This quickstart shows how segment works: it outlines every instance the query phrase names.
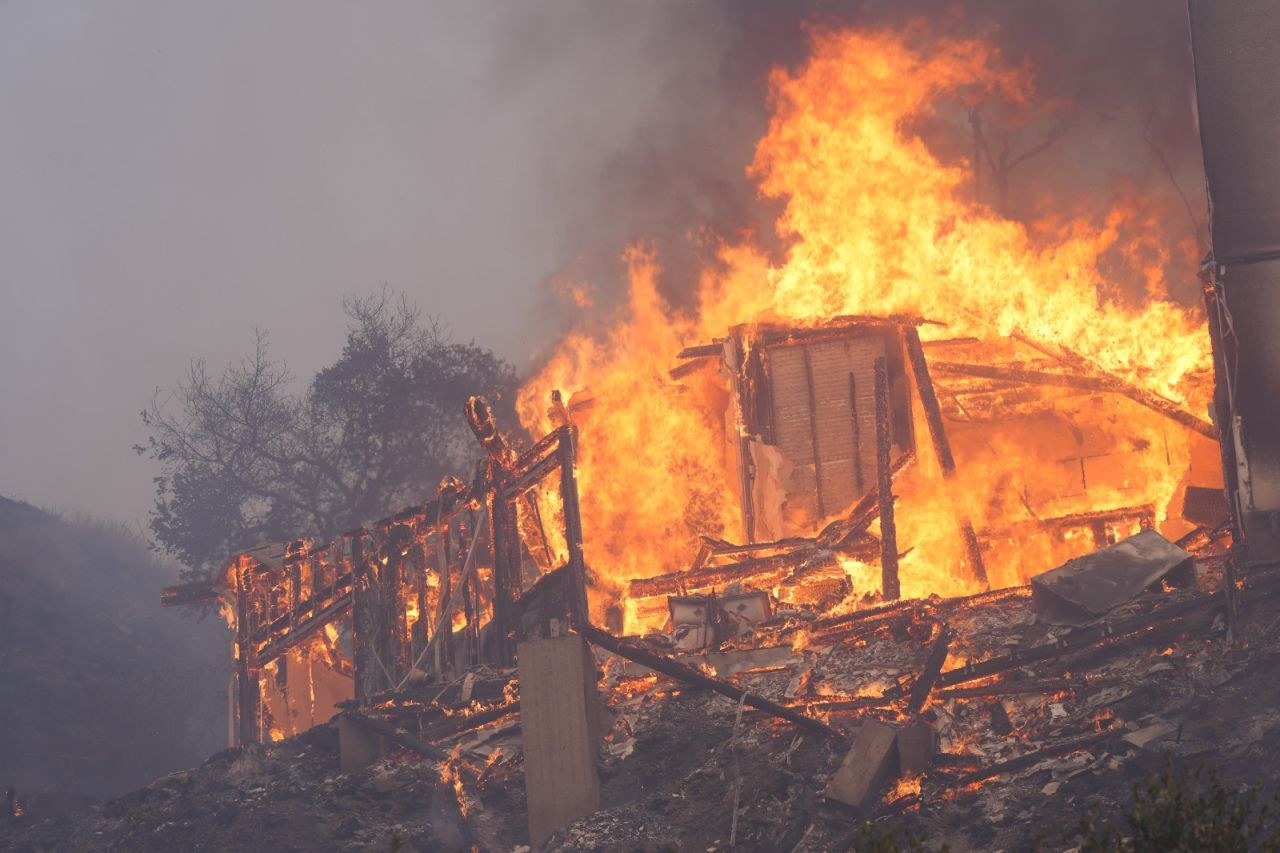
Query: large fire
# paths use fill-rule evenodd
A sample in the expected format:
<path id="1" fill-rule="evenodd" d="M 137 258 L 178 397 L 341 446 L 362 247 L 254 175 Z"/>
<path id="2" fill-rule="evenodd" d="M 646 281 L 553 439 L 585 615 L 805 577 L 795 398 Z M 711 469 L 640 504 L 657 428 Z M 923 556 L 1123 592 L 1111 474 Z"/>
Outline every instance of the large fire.
<path id="1" fill-rule="evenodd" d="M 627 581 L 688 567 L 701 534 L 742 542 L 744 533 L 725 436 L 723 385 L 701 374 L 671 379 L 681 348 L 720 339 L 736 324 L 767 321 L 809 327 L 843 315 L 912 315 L 945 324 L 922 326 L 924 341 L 973 337 L 995 349 L 1016 341 L 1099 368 L 1197 413 L 1205 412 L 1210 344 L 1197 314 L 1169 299 L 1166 267 L 1194 276 L 1194 256 L 1165 237 L 1152 206 L 1137 192 L 1079 214 L 1015 221 L 974 200 L 971 162 L 932 151 L 920 127 L 963 123 L 966 108 L 980 102 L 1029 113 L 1034 99 L 1032 76 L 980 40 L 929 37 L 919 27 L 896 31 L 814 31 L 809 59 L 797 70 L 775 69 L 769 81 L 772 117 L 748 170 L 763 196 L 785 203 L 776 228 L 788 245 L 780 262 L 749 242 L 725 243 L 698 283 L 694 311 L 673 310 L 658 294 L 659 260 L 650 249 L 634 246 L 623 254 L 630 274 L 630 299 L 602 334 L 571 333 L 523 390 L 518 406 L 525 426 L 538 435 L 555 425 L 548 403 L 551 389 L 563 390 L 580 433 L 579 474 L 586 557 L 594 581 L 593 611 L 622 596 Z M 898 501 L 904 596 L 973 592 L 955 519 L 967 515 L 981 531 L 1008 531 L 1041 518 L 1031 495 L 1060 476 L 1049 440 L 1032 424 L 1014 425 L 981 441 L 957 441 L 958 477 L 944 482 L 935 459 L 923 449 L 893 485 Z M 1087 512 L 1101 500 L 1109 506 L 1151 505 L 1163 527 L 1198 439 L 1155 413 L 1137 406 L 1089 411 L 1087 401 L 1075 413 L 1138 448 L 1157 448 L 1135 463 L 1094 476 L 1088 496 L 1056 498 L 1058 514 Z M 990 585 L 1014 585 L 1063 557 L 1061 544 L 1028 542 L 1008 533 L 988 538 Z M 850 560 L 847 567 L 859 593 L 878 589 L 878 571 Z M 1055 209 L 1088 209 L 1088 200 L 1070 199 Z M 916 436 L 927 435 L 916 406 Z"/>

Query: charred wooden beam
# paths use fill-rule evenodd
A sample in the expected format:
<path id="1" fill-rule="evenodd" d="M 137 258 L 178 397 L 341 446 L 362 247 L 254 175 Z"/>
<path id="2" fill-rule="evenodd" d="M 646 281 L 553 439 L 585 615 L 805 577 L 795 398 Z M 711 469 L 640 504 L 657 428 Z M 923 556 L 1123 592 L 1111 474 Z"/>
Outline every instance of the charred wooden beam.
<path id="1" fill-rule="evenodd" d="M 855 623 L 843 628 L 825 630 L 813 639 L 814 644 L 827 645 L 837 643 L 847 643 L 874 635 L 900 636 L 908 632 L 913 623 L 924 616 L 924 610 L 914 608 L 893 613 L 887 613 L 873 620 Z"/>
<path id="2" fill-rule="evenodd" d="M 343 614 L 352 606 L 353 597 L 350 592 L 333 601 L 325 607 L 291 629 L 277 639 L 258 649 L 255 657 L 263 664 L 268 663 L 309 639 L 313 634 Z"/>
<path id="3" fill-rule="evenodd" d="M 977 581 L 985 586 L 989 586 L 989 582 L 981 552 L 980 545 L 971 520 L 967 517 L 961 517 L 958 522 L 961 536 L 965 549 L 966 557 L 969 563 L 970 570 Z"/>
<path id="4" fill-rule="evenodd" d="M 514 633 L 517 623 L 514 605 L 522 591 L 520 556 L 520 543 L 514 502 L 495 494 L 489 500 L 490 540 L 494 585 L 493 610 L 493 639 L 497 666 L 510 666 L 514 658 Z"/>
<path id="5" fill-rule="evenodd" d="M 296 607 L 259 629 L 254 638 L 260 642 L 265 642 L 290 629 L 290 625 L 295 624 L 301 619 L 306 619 L 318 609 L 327 609 L 334 601 L 350 595 L 350 588 L 354 582 L 354 574 L 346 573 L 308 598 L 302 601 Z"/>
<path id="6" fill-rule="evenodd" d="M 693 359 L 697 359 L 709 357 L 720 356 L 723 351 L 723 342 L 713 342 L 711 343 L 687 347 L 680 351 L 676 356 L 678 360 Z"/>
<path id="7" fill-rule="evenodd" d="M 1099 644 L 1131 637 L 1144 638 L 1150 629 L 1223 604 L 1224 598 L 1221 592 L 1204 596 L 1197 596 L 1119 621 L 1088 626 L 1077 630 L 1058 640 L 977 663 L 972 663 L 941 673 L 937 682 L 939 686 L 952 686 L 994 675 L 1034 663 L 1055 658 Z M 1272 578 L 1270 584 L 1250 589 L 1251 600 L 1260 600 L 1280 595 L 1280 588 Z"/>
<path id="8" fill-rule="evenodd" d="M 880 524 L 882 591 L 885 598 L 892 600 L 900 597 L 900 586 L 898 574 L 898 555 L 890 462 L 892 443 L 888 378 L 886 360 L 882 357 L 874 361 L 877 480 L 878 487 L 877 496 Z"/>
<path id="9" fill-rule="evenodd" d="M 795 551 L 766 557 L 755 558 L 723 565 L 670 573 L 648 578 L 630 580 L 627 594 L 634 598 L 681 594 L 687 591 L 725 585 L 734 581 L 748 582 L 767 575 L 780 575 L 783 571 L 793 568 L 814 556 L 817 552 L 811 549 L 799 549 Z"/>
<path id="10" fill-rule="evenodd" d="M 926 602 L 918 600 L 909 599 L 853 612 L 839 616 L 819 619 L 814 624 L 815 631 L 822 634 L 828 630 L 836 630 L 857 623 L 876 620 L 895 615 L 912 608 L 926 606 Z"/>
<path id="11" fill-rule="evenodd" d="M 940 699 L 958 699 L 1031 694 L 1056 694 L 1064 691 L 1109 686 L 1125 683 L 1125 679 L 1113 678 L 1097 678 L 1093 679 L 1073 678 L 1061 678 L 1057 679 L 1031 679 L 1012 681 L 1004 681 L 972 688 L 959 688 L 937 691 L 935 695 Z"/>
<path id="12" fill-rule="evenodd" d="M 843 550 L 848 547 L 855 537 L 866 530 L 872 520 L 877 519 L 879 508 L 878 489 L 865 493 L 845 516 L 828 524 L 817 536 L 817 543 L 820 548 Z M 891 465 L 891 478 L 895 476 L 914 460 L 914 451 L 907 450 Z"/>
<path id="13" fill-rule="evenodd" d="M 425 740 L 434 741 L 472 731 L 511 715 L 519 713 L 520 708 L 519 700 L 466 715 L 460 714 L 447 717 L 442 721 L 423 729 L 421 735 Z"/>
<path id="14" fill-rule="evenodd" d="M 717 360 L 716 356 L 721 355 L 721 351 L 718 347 L 715 356 L 706 356 L 693 358 L 678 366 L 672 369 L 667 373 L 672 380 L 678 380 L 703 368 L 714 364 Z"/>
<path id="15" fill-rule="evenodd" d="M 906 711 L 913 715 L 920 712 L 938 679 L 950 645 L 955 633 L 946 623 L 939 625 L 938 634 L 933 643 L 920 675 L 912 684 Z"/>
<path id="16" fill-rule="evenodd" d="M 248 569 L 237 567 L 237 600 L 236 611 L 237 675 L 238 697 L 237 708 L 239 741 L 241 745 L 261 742 L 261 705 L 259 671 L 252 642 L 253 630 L 253 609 L 250 594 L 251 574 Z"/>
<path id="17" fill-rule="evenodd" d="M 741 545 L 703 537 L 703 544 L 707 549 L 708 555 L 707 559 L 714 557 L 729 556 L 768 550 L 811 548 L 815 545 L 816 539 L 804 537 L 791 537 L 769 542 L 751 543 Z"/>
<path id="18" fill-rule="evenodd" d="M 222 589 L 218 580 L 206 580 L 189 583 L 164 587 L 161 593 L 161 604 L 166 607 L 177 606 L 191 606 L 217 602 L 222 600 Z"/>
<path id="19" fill-rule="evenodd" d="M 369 698 L 386 687 L 391 687 L 381 670 L 383 666 L 379 659 L 378 640 L 380 636 L 382 619 L 381 599 L 376 569 L 372 566 L 364 553 L 363 536 L 354 536 L 351 544 L 352 570 L 354 577 L 352 614 L 353 660 L 355 672 L 355 696 L 360 704 L 367 704 Z"/>
<path id="20" fill-rule="evenodd" d="M 445 762 L 449 760 L 448 753 L 413 736 L 399 731 L 395 726 L 368 716 L 358 711 L 348 710 L 343 713 L 344 718 L 354 724 L 386 737 L 399 745 L 434 761 Z"/>
<path id="21" fill-rule="evenodd" d="M 522 495 L 548 475 L 557 469 L 560 464 L 558 453 L 553 449 L 549 454 L 538 460 L 522 473 L 517 476 L 508 476 L 498 493 L 506 500 L 512 500 Z"/>
<path id="22" fill-rule="evenodd" d="M 829 711 L 848 711 L 887 707 L 894 703 L 894 699 L 881 696 L 864 696 L 851 699 L 837 700 L 819 700 L 797 703 L 796 707 L 802 707 L 810 710 Z"/>
<path id="23" fill-rule="evenodd" d="M 1038 750 L 964 774 L 954 781 L 953 787 L 961 788 L 1006 773 L 1017 772 L 1033 766 L 1044 759 L 1066 754 L 1118 739 L 1122 733 L 1118 731 L 1107 731 L 1099 733 L 1081 736 L 1061 741 Z"/>
<path id="24" fill-rule="evenodd" d="M 936 370 L 952 373 L 1033 384 L 1056 386 L 1120 394 L 1204 436 L 1217 440 L 1217 432 L 1213 425 L 1188 411 L 1169 399 L 1131 384 L 1113 375 L 1103 374 L 1090 364 L 1088 368 L 1092 375 L 1069 374 L 1035 370 L 1014 366 L 980 365 L 934 361 L 931 366 Z"/>
<path id="25" fill-rule="evenodd" d="M 956 465 L 943 420 L 936 392 L 918 332 L 915 328 L 906 328 L 904 332 L 909 359 L 932 442 L 944 479 L 952 479 L 956 472 Z M 978 541 L 972 523 L 968 517 L 962 515 L 957 519 L 971 574 L 978 582 L 987 585 L 988 580 Z"/>
<path id="26" fill-rule="evenodd" d="M 904 329 L 908 356 L 935 452 L 944 477 L 949 477 L 955 473 L 956 468 L 954 458 L 945 429 L 937 396 L 918 332 L 915 328 Z"/>
<path id="27" fill-rule="evenodd" d="M 590 625 L 583 625 L 582 635 L 590 642 L 619 656 L 641 664 L 661 673 L 693 685 L 705 688 L 793 723 L 811 732 L 827 737 L 841 737 L 840 733 L 825 723 L 740 688 L 728 682 L 709 676 L 694 668 L 651 651 L 631 642 L 616 637 Z"/>

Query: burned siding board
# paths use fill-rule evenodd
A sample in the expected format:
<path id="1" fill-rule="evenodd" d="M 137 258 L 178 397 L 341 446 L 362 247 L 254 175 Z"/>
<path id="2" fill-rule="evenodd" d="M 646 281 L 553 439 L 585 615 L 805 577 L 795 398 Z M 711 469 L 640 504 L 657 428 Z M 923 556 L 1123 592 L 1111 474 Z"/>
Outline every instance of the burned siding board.
<path id="1" fill-rule="evenodd" d="M 809 346 L 814 367 L 821 483 L 829 512 L 843 511 L 859 497 L 874 478 L 876 469 L 875 445 L 870 441 L 858 439 L 875 434 L 874 362 L 886 355 L 886 341 L 882 335 L 867 335 L 836 341 L 817 343 Z M 855 398 L 850 400 L 850 375 L 853 379 Z"/>
<path id="2" fill-rule="evenodd" d="M 783 340 L 765 348 L 773 443 L 794 467 L 786 485 L 792 518 L 807 516 L 816 524 L 821 518 L 844 511 L 876 483 L 874 363 L 883 358 L 890 366 L 892 389 L 891 423 L 894 444 L 901 450 L 910 447 L 909 401 L 902 375 L 902 362 L 896 338 L 890 331 L 876 330 L 850 330 L 805 341 Z M 812 532 L 804 529 L 789 529 L 780 533 Z"/>
<path id="3" fill-rule="evenodd" d="M 803 514 L 817 519 L 817 483 L 815 469 L 815 452 L 809 404 L 809 390 L 806 373 L 803 348 L 795 346 L 782 346 L 770 349 L 768 357 L 776 443 L 787 459 L 795 466 L 791 473 L 790 481 L 784 484 L 797 509 Z M 792 531 L 773 531 L 777 534 Z"/>

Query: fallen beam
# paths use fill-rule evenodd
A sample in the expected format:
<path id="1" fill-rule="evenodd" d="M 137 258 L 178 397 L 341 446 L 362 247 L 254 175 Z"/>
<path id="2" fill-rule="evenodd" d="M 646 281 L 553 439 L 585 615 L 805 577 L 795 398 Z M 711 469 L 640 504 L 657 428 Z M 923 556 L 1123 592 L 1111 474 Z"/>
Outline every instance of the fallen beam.
<path id="1" fill-rule="evenodd" d="M 1082 628 L 1056 641 L 976 663 L 968 664 L 940 674 L 937 685 L 946 687 L 980 679 L 1037 662 L 1052 659 L 1110 641 L 1116 641 L 1180 619 L 1196 612 L 1222 606 L 1224 602 L 1220 592 L 1206 596 L 1193 598 L 1110 624 L 1098 624 Z M 1280 588 L 1269 587 L 1250 590 L 1253 602 L 1280 594 Z"/>
<path id="2" fill-rule="evenodd" d="M 1006 681 L 970 688 L 960 688 L 938 691 L 936 695 L 939 699 L 957 699 L 1030 694 L 1055 694 L 1063 691 L 1106 686 L 1125 683 L 1125 679 L 1107 678 L 1089 680 L 1080 678 L 1070 679 L 1037 679 L 1017 681 Z"/>
<path id="3" fill-rule="evenodd" d="M 910 328 L 903 330 L 909 359 L 916 384 L 917 393 L 926 417 L 926 422 L 944 480 L 951 480 L 956 474 L 956 465 L 944 424 L 938 399 L 917 329 Z M 989 586 L 985 565 L 971 520 L 966 516 L 960 515 L 957 519 L 971 574 L 981 584 Z"/>
<path id="4" fill-rule="evenodd" d="M 520 711 L 520 702 L 516 701 L 507 704 L 465 715 L 446 716 L 443 720 L 424 729 L 421 734 L 425 740 L 434 741 L 468 732 Z"/>
<path id="5" fill-rule="evenodd" d="M 878 488 L 868 491 L 850 510 L 845 516 L 830 523 L 818 534 L 816 542 L 819 548 L 844 551 L 849 547 L 850 541 L 856 534 L 865 532 L 871 522 L 878 517 L 879 509 Z M 914 451 L 908 450 L 892 463 L 891 477 L 895 476 L 915 459 Z"/>
<path id="6" fill-rule="evenodd" d="M 907 708 L 908 713 L 914 715 L 920 712 L 938 679 L 950 645 L 955 633 L 946 623 L 939 625 L 939 633 L 935 639 L 920 675 L 912 685 Z"/>
<path id="7" fill-rule="evenodd" d="M 730 683 L 707 675 L 694 668 L 670 659 L 630 642 L 616 637 L 594 626 L 586 625 L 582 627 L 582 635 L 590 642 L 619 656 L 644 665 L 658 672 L 691 684 L 709 689 L 720 694 L 793 723 L 811 732 L 827 737 L 841 738 L 840 733 L 827 724 L 740 688 Z"/>
<path id="8" fill-rule="evenodd" d="M 955 780 L 954 787 L 961 788 L 1002 774 L 1016 772 L 1029 768 L 1044 759 L 1058 756 L 1084 749 L 1119 738 L 1123 731 L 1107 731 L 1062 741 L 1044 748 L 964 774 Z"/>
<path id="9" fill-rule="evenodd" d="M 816 550 L 804 549 L 766 557 L 754 558 L 724 565 L 669 573 L 649 578 L 630 580 L 627 594 L 633 598 L 644 598 L 662 595 L 680 595 L 687 591 L 725 585 L 734 581 L 747 582 L 758 577 L 782 572 L 798 565 L 816 555 Z"/>
<path id="10" fill-rule="evenodd" d="M 447 761 L 449 757 L 448 753 L 413 736 L 399 731 L 392 725 L 369 717 L 359 712 L 350 710 L 343 713 L 343 718 L 374 733 L 384 736 L 401 746 L 427 758 L 437 761 Z"/>

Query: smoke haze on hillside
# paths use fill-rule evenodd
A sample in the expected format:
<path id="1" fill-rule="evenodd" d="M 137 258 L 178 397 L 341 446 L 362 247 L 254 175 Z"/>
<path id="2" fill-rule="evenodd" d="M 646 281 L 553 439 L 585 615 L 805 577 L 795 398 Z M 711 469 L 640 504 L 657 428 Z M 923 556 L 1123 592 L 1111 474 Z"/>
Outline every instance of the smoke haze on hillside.
<path id="1" fill-rule="evenodd" d="M 1019 175 L 1020 188 L 1106 189 L 1119 174 L 1179 207 L 1166 164 L 1196 211 L 1203 210 L 1203 188 L 1192 112 L 1185 7 L 1171 0 L 1142 2 L 950 3 L 595 2 L 346 4 L 279 0 L 271 4 L 0 3 L 0 103 L 8 129 L 0 138 L 0 400 L 0 494 L 125 520 L 142 520 L 150 504 L 152 468 L 129 449 L 146 435 L 138 417 L 154 390 L 180 381 L 189 358 L 203 357 L 216 369 L 250 349 L 255 326 L 270 330 L 273 349 L 303 379 L 337 357 L 342 338 L 341 297 L 390 285 L 447 322 L 459 340 L 474 339 L 526 369 L 574 317 L 552 282 L 591 283 L 605 309 L 620 291 L 618 256 L 629 242 L 653 240 L 667 271 L 663 289 L 673 301 L 687 295 L 704 248 L 700 228 L 728 236 L 750 228 L 768 245 L 777 204 L 760 202 L 744 171 L 767 121 L 766 80 L 769 67 L 803 60 L 806 25 L 891 24 L 921 14 L 942 32 L 994 32 L 1012 61 L 1031 64 L 1043 98 L 1069 101 L 1081 126 Z M 1177 239 L 1198 238 L 1191 217 Z"/>

